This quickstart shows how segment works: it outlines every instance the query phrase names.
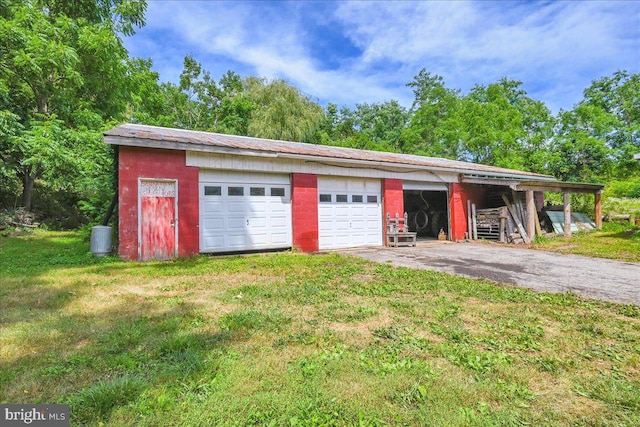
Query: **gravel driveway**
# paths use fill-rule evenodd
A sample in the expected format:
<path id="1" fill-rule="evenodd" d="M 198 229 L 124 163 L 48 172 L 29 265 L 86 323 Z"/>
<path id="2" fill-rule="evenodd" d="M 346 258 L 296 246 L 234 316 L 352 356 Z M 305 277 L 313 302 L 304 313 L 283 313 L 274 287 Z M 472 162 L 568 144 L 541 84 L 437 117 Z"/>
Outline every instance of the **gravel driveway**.
<path id="1" fill-rule="evenodd" d="M 575 255 L 568 255 L 514 247 L 476 243 L 439 243 L 420 244 L 416 247 L 355 249 L 345 253 L 381 263 L 391 262 L 395 265 L 421 269 L 429 269 L 474 278 L 484 278 L 500 282 L 547 292 L 565 292 L 570 291 L 583 296 L 613 302 L 640 305 L 640 263 L 633 263 L 593 258 Z"/>

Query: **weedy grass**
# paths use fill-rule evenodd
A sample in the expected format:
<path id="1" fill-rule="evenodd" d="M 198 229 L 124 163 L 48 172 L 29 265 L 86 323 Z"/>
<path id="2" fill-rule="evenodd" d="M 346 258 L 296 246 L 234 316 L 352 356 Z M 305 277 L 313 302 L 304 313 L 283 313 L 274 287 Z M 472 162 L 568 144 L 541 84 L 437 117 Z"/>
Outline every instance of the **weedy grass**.
<path id="1" fill-rule="evenodd" d="M 79 233 L 37 232 L 31 236 L 0 239 L 0 400 L 4 403 L 69 403 L 73 425 L 108 426 L 202 425 L 343 426 L 427 425 L 432 426 L 559 425 L 640 426 L 640 307 L 587 300 L 572 294 L 548 294 L 433 272 L 396 268 L 336 254 L 277 253 L 213 258 L 204 256 L 167 262 L 129 263 L 114 257 L 96 259 L 87 253 L 88 243 Z"/>
<path id="2" fill-rule="evenodd" d="M 538 249 L 562 253 L 582 255 L 601 258 L 615 259 L 630 262 L 640 262 L 640 227 L 628 224 L 604 222 L 602 230 L 575 233 L 570 239 L 561 236 L 537 238 L 532 247 Z"/>

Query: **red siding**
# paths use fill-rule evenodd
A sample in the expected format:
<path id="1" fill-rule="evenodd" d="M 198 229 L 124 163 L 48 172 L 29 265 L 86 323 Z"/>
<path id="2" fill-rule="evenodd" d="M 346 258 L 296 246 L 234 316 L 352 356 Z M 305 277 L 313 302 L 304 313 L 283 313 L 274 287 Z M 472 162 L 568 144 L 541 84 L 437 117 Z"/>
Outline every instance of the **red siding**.
<path id="1" fill-rule="evenodd" d="M 465 185 L 457 183 L 452 183 L 450 189 L 450 199 L 451 239 L 454 241 L 465 239 L 465 232 L 467 232 L 467 199 L 476 204 L 476 208 L 480 209 L 484 208 L 486 192 L 486 188 L 475 185 Z"/>
<path id="2" fill-rule="evenodd" d="M 467 196 L 464 191 L 464 187 L 460 184 L 456 183 L 450 183 L 450 203 L 451 239 L 455 241 L 464 239 L 465 233 L 467 230 L 467 212 L 466 214 Z"/>
<path id="3" fill-rule="evenodd" d="M 401 179 L 382 179 L 382 184 L 383 216 L 383 241 L 387 242 L 386 233 L 386 216 L 388 212 L 392 218 L 397 215 L 404 216 L 404 210 L 403 183 Z"/>
<path id="4" fill-rule="evenodd" d="M 305 252 L 317 252 L 319 248 L 318 213 L 318 201 L 317 176 L 312 174 L 304 174 L 294 173 L 291 178 L 292 188 L 292 222 L 293 244 L 294 247 Z"/>
<path id="5" fill-rule="evenodd" d="M 122 146 L 119 149 L 119 255 L 126 259 L 138 259 L 138 178 L 173 179 L 178 180 L 178 255 L 183 257 L 199 253 L 199 209 L 198 168 L 185 166 L 185 151 L 138 148 Z"/>

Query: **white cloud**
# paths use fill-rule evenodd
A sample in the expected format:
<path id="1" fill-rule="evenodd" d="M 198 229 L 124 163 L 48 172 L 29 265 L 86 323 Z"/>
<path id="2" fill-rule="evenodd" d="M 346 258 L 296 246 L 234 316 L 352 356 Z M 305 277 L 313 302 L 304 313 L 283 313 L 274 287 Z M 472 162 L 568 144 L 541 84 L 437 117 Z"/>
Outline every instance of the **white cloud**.
<path id="1" fill-rule="evenodd" d="M 126 43 L 134 55 L 151 56 L 163 79 L 176 79 L 185 54 L 192 53 L 215 77 L 229 70 L 271 78 L 281 76 L 320 101 L 351 105 L 363 102 L 382 102 L 395 98 L 408 107 L 411 102 L 411 91 L 405 86 L 421 68 L 442 75 L 449 87 L 468 90 L 475 84 L 488 84 L 504 76 L 522 81 L 532 97 L 545 101 L 552 109 L 569 108 L 580 99 L 582 90 L 593 80 L 621 68 L 634 72 L 640 72 L 640 3 L 630 2 L 410 2 L 344 2 L 336 3 L 302 2 L 262 3 L 256 2 L 150 2 L 147 18 L 148 27 Z M 316 36 L 331 40 L 331 34 L 319 35 L 313 24 L 321 25 L 328 31 L 340 31 L 362 52 L 357 56 L 341 57 L 343 46 L 336 46 L 330 56 L 339 58 L 330 68 L 314 47 Z"/>

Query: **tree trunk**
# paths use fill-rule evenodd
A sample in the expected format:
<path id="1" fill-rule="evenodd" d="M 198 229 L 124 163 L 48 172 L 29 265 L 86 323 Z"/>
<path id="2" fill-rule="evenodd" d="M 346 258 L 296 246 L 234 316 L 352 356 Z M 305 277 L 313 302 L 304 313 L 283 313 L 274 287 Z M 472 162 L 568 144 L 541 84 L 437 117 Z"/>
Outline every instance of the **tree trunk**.
<path id="1" fill-rule="evenodd" d="M 42 174 L 44 172 L 42 168 L 36 168 L 35 172 L 32 167 L 32 166 L 25 166 L 20 174 L 23 186 L 22 201 L 22 207 L 28 212 L 30 212 L 32 207 L 32 198 L 35 180 L 39 178 Z"/>
<path id="2" fill-rule="evenodd" d="M 24 208 L 27 212 L 31 211 L 32 203 L 32 199 L 33 189 L 35 182 L 34 178 L 29 171 L 25 171 L 23 178 L 23 187 L 22 204 Z"/>
<path id="3" fill-rule="evenodd" d="M 43 114 L 47 114 L 48 112 L 48 99 L 46 95 L 47 94 L 41 94 L 37 96 L 38 106 L 38 113 Z"/>

